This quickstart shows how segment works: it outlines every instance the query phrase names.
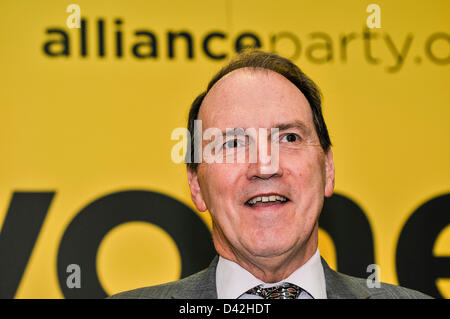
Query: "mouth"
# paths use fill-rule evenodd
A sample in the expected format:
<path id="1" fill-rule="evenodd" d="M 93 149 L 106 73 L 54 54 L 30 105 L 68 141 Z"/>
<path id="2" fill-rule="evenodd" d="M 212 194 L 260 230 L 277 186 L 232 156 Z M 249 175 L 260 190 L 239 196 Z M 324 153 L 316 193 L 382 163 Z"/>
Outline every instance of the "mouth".
<path id="1" fill-rule="evenodd" d="M 279 194 L 262 194 L 253 197 L 246 201 L 244 205 L 251 207 L 263 207 L 275 205 L 284 205 L 290 201 L 290 199 L 286 197 Z"/>

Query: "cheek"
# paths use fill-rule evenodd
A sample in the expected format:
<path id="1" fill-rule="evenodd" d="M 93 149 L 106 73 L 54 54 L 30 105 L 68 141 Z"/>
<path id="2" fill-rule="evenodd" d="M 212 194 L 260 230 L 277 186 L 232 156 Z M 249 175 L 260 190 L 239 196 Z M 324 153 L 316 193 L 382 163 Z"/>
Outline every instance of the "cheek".
<path id="1" fill-rule="evenodd" d="M 302 152 L 292 153 L 280 154 L 280 163 L 287 167 L 291 168 L 291 170 L 301 175 L 307 175 L 324 169 L 324 157 L 320 153 L 316 152 L 307 152 L 303 150 Z"/>
<path id="2" fill-rule="evenodd" d="M 205 202 L 209 210 L 226 205 L 235 198 L 236 186 L 239 176 L 239 172 L 231 167 L 227 164 L 204 164 L 205 166 L 202 171 L 200 179 L 200 185 Z"/>
<path id="3" fill-rule="evenodd" d="M 325 166 L 323 157 L 318 154 L 313 154 L 310 156 L 297 156 L 289 158 L 288 160 L 283 162 L 284 168 L 284 173 L 291 179 L 292 185 L 300 194 L 296 194 L 299 196 L 309 193 L 313 195 L 318 194 L 321 196 L 325 188 Z"/>

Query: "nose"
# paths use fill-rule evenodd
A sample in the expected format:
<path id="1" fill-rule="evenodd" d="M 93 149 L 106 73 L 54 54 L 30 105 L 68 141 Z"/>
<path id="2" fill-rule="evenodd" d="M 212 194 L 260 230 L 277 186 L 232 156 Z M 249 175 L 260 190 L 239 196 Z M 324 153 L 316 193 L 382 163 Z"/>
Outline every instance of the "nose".
<path id="1" fill-rule="evenodd" d="M 277 141 L 272 141 L 271 135 L 274 133 L 272 128 L 271 131 L 270 136 L 267 135 L 268 133 L 266 129 L 260 127 L 258 135 L 258 142 L 253 144 L 253 148 L 250 147 L 249 152 L 249 161 L 247 173 L 247 179 L 268 179 L 276 177 L 280 177 L 284 174 L 279 162 L 280 154 L 279 149 L 279 145 Z"/>
<path id="2" fill-rule="evenodd" d="M 283 170 L 279 162 L 278 157 L 270 157 L 270 161 L 266 162 L 262 161 L 258 156 L 257 163 L 248 163 L 247 175 L 247 179 L 251 180 L 254 179 L 261 179 L 265 180 L 277 177 L 283 176 Z"/>

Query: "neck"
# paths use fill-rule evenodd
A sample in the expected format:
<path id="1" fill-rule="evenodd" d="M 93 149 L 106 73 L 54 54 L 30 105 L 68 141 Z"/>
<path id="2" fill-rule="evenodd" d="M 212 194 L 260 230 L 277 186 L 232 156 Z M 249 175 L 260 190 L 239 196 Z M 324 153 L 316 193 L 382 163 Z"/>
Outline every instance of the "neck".
<path id="1" fill-rule="evenodd" d="M 214 239 L 214 244 L 217 251 L 221 256 L 238 264 L 257 278 L 266 283 L 272 283 L 279 282 L 286 278 L 303 265 L 313 256 L 317 249 L 318 245 L 318 225 L 316 225 L 309 237 L 306 241 L 276 256 L 255 256 L 248 252 L 237 251 L 234 247 L 219 234 L 215 234 Z"/>

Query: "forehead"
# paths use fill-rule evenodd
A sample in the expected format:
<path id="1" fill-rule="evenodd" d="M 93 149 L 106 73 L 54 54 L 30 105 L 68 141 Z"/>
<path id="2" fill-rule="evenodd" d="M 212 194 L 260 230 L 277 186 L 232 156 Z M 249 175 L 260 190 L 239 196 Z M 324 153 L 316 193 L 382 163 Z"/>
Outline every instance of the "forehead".
<path id="1" fill-rule="evenodd" d="M 198 119 L 203 121 L 203 128 L 214 127 L 221 129 L 238 127 L 243 128 L 254 127 L 267 128 L 274 127 L 275 123 L 302 122 L 308 126 L 313 127 L 311 108 L 303 93 L 291 82 L 281 75 L 273 71 L 264 69 L 257 69 L 241 68 L 227 74 L 214 85 L 206 96 L 201 106 Z"/>

